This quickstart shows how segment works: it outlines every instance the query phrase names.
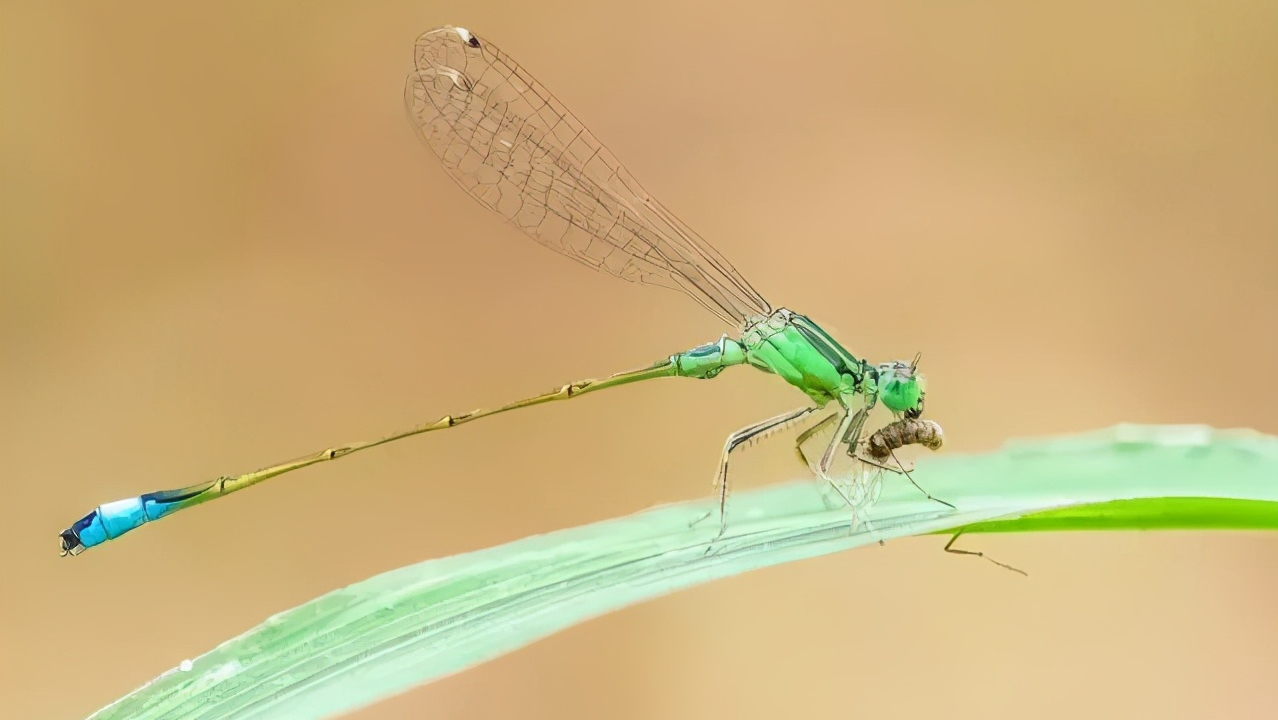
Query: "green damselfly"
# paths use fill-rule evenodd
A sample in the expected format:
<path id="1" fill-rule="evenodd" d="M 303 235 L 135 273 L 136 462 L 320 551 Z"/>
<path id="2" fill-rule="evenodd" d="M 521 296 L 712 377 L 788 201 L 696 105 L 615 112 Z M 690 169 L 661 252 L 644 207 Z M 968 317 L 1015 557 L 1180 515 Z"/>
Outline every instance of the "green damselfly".
<path id="1" fill-rule="evenodd" d="M 743 443 L 814 418 L 817 411 L 834 409 L 818 426 L 833 431 L 819 456 L 808 463 L 819 477 L 827 480 L 838 457 L 856 458 L 869 412 L 880 402 L 895 416 L 916 420 L 924 409 L 924 386 L 915 361 L 872 364 L 853 355 L 810 319 L 783 308 L 774 309 L 721 255 L 640 186 L 633 177 L 557 99 L 498 47 L 463 28 L 447 26 L 423 33 L 415 44 L 415 68 L 405 84 L 405 103 L 412 126 L 451 176 L 469 195 L 538 242 L 581 263 L 629 281 L 679 290 L 737 329 L 738 334 L 670 356 L 650 366 L 605 377 L 569 383 L 556 390 L 495 408 L 451 415 L 376 440 L 339 446 L 238 476 L 225 476 L 189 487 L 151 493 L 100 506 L 60 534 L 62 553 L 74 555 L 156 519 L 293 471 L 407 437 L 456 427 L 487 416 L 654 378 L 673 377 L 712 379 L 728 366 L 747 365 L 779 376 L 808 396 L 806 405 L 741 429 L 727 437 L 715 476 L 721 535 L 726 525 L 729 458 Z"/>

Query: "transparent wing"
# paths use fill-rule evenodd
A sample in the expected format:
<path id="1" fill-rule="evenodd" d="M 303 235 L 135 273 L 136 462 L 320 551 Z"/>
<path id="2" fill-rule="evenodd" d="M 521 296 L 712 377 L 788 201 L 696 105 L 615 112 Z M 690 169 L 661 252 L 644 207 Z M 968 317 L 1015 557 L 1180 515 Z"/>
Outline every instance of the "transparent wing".
<path id="1" fill-rule="evenodd" d="M 729 323 L 738 325 L 751 316 L 770 314 L 771 307 L 718 252 L 649 195 L 605 147 L 551 94 L 499 48 L 464 29 L 448 26 L 422 33 L 415 44 L 415 71 L 406 80 L 405 103 L 411 121 L 422 140 L 435 152 L 452 178 L 471 196 L 545 246 L 582 263 L 629 281 L 681 290 Z"/>

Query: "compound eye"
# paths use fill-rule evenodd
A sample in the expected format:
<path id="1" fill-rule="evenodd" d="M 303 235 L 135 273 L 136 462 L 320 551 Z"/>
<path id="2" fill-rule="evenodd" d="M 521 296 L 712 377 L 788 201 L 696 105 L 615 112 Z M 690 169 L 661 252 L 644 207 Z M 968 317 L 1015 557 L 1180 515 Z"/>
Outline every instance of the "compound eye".
<path id="1" fill-rule="evenodd" d="M 911 420 L 920 418 L 924 410 L 924 398 L 920 397 L 916 406 L 906 410 L 904 414 L 906 418 Z"/>

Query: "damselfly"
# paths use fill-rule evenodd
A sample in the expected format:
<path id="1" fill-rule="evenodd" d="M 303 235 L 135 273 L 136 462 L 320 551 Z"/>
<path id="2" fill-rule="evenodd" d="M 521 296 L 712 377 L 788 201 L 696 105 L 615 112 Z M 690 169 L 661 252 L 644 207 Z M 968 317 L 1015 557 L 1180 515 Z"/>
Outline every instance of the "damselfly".
<path id="1" fill-rule="evenodd" d="M 896 361 L 874 364 L 852 354 L 809 318 L 771 305 L 721 255 L 640 186 L 633 176 L 546 88 L 495 45 L 462 28 L 447 26 L 421 34 L 415 45 L 415 69 L 406 80 L 405 103 L 412 126 L 451 176 L 469 195 L 538 242 L 581 263 L 629 281 L 680 290 L 737 330 L 737 334 L 670 356 L 647 367 L 565 385 L 553 391 L 493 408 L 451 415 L 371 441 L 343 445 L 238 476 L 226 476 L 184 488 L 150 493 L 100 506 L 60 534 L 62 553 L 74 555 L 159 518 L 299 469 L 421 433 L 453 428 L 487 416 L 654 378 L 675 377 L 711 379 L 730 366 L 747 365 L 779 376 L 807 396 L 805 405 L 743 428 L 727 437 L 716 472 L 720 535 L 725 530 L 729 459 L 743 443 L 811 418 L 819 409 L 834 407 L 832 436 L 813 465 L 818 477 L 827 478 L 837 456 L 855 457 L 867 418 L 879 401 L 894 415 L 917 418 L 923 409 L 924 385 L 915 362 Z"/>

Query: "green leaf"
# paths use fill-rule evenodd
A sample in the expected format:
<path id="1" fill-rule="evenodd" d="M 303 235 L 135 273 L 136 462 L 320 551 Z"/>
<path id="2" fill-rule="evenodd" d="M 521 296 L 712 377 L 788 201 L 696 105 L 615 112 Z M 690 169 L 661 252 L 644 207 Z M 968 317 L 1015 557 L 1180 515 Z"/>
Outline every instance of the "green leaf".
<path id="1" fill-rule="evenodd" d="M 712 506 L 707 502 L 662 506 L 631 516 L 528 538 L 497 547 L 403 567 L 320 597 L 274 617 L 179 668 L 175 668 L 91 716 L 95 719 L 291 718 L 305 720 L 330 717 L 495 658 L 572 625 L 644 600 L 730 575 L 909 535 L 940 533 L 1142 529 L 1278 530 L 1278 438 L 1249 431 L 1219 431 L 1199 426 L 1121 426 L 1109 430 L 1042 441 L 1010 443 L 997 453 L 929 457 L 920 462 L 913 476 L 928 492 L 957 506 L 956 511 L 925 499 L 905 479 L 886 478 L 882 496 L 853 532 L 847 508 L 830 508 L 814 482 L 789 483 L 734 495 L 727 534 L 705 552 L 718 527 L 713 519 L 690 529 L 689 524 Z"/>

